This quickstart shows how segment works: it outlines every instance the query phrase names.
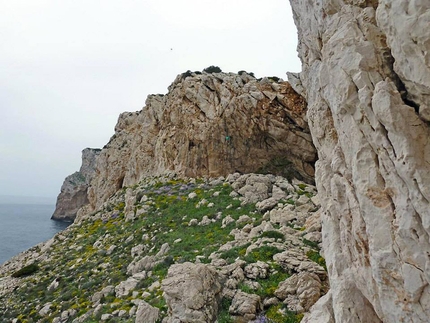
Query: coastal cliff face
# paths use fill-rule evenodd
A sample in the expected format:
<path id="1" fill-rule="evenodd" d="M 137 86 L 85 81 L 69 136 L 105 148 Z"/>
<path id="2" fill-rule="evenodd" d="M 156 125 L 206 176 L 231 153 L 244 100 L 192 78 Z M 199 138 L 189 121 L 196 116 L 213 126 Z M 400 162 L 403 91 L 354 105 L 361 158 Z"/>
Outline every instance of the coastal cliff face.
<path id="1" fill-rule="evenodd" d="M 100 149 L 95 149 L 87 148 L 82 151 L 82 164 L 79 171 L 70 175 L 65 179 L 61 188 L 61 191 L 57 198 L 56 208 L 51 218 L 55 220 L 68 221 L 72 221 L 74 220 L 79 209 L 89 203 L 87 192 L 90 181 L 94 176 L 96 159 L 100 152 Z"/>
<path id="2" fill-rule="evenodd" d="M 306 121 L 306 104 L 302 97 L 293 90 L 289 83 L 267 78 L 259 80 L 244 71 L 239 74 L 229 73 L 196 73 L 188 72 L 179 75 L 171 85 L 166 95 L 151 95 L 147 98 L 146 105 L 141 111 L 121 114 L 115 129 L 115 134 L 101 152 L 96 164 L 96 171 L 88 191 L 89 206 L 80 212 L 81 216 L 97 209 L 120 188 L 133 185 L 146 176 L 164 174 L 170 172 L 187 177 L 220 176 L 237 171 L 243 173 L 254 172 L 265 167 L 282 169 L 282 175 L 295 177 L 313 183 L 314 163 L 317 158 Z"/>
<path id="3" fill-rule="evenodd" d="M 331 286 L 330 292 L 320 300 L 303 322 L 427 322 L 430 315 L 430 244 L 429 240 L 430 228 L 430 131 L 429 127 L 430 113 L 430 3 L 426 1 L 383 0 L 377 1 L 349 0 L 326 0 L 316 1 L 298 0 L 291 2 L 299 36 L 298 52 L 304 66 L 300 76 L 291 79 L 292 83 L 307 98 L 309 123 L 314 143 L 318 151 L 319 159 L 316 165 L 316 181 L 323 208 L 323 244 Z"/>

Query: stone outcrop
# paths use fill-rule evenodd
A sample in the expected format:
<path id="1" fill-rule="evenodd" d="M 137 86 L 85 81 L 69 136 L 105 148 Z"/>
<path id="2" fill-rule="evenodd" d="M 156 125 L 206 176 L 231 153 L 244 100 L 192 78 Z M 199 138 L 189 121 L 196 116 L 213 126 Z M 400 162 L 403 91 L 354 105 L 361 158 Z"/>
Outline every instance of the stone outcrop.
<path id="1" fill-rule="evenodd" d="M 61 191 L 57 198 L 56 207 L 51 219 L 66 221 L 72 221 L 74 220 L 79 209 L 83 206 L 89 203 L 87 192 L 89 184 L 95 173 L 95 166 L 97 157 L 100 153 L 100 149 L 95 149 L 87 148 L 82 151 L 82 163 L 80 170 L 65 178 Z"/>
<path id="2" fill-rule="evenodd" d="M 187 262 L 187 263 L 173 265 L 169 269 L 167 278 L 163 280 L 162 287 L 168 307 L 168 313 L 169 317 L 166 323 L 183 322 L 199 322 L 203 323 L 216 321 L 218 310 L 221 300 L 221 291 L 222 289 L 218 273 L 213 269 L 203 264 L 195 264 Z"/>
<path id="3" fill-rule="evenodd" d="M 101 152 L 96 165 L 96 175 L 92 181 L 88 196 L 92 207 L 81 211 L 87 213 L 99 207 L 120 188 L 134 185 L 145 176 L 161 174 L 168 172 L 190 177 L 208 176 L 212 177 L 224 175 L 237 171 L 244 173 L 254 172 L 264 167 L 281 170 L 282 175 L 299 178 L 313 183 L 314 167 L 316 155 L 309 132 L 306 119 L 306 104 L 302 97 L 293 90 L 289 83 L 268 78 L 258 80 L 244 71 L 240 74 L 224 73 L 188 72 L 178 76 L 170 86 L 167 95 L 150 95 L 146 101 L 146 105 L 141 111 L 124 113 L 120 115 L 113 137 Z"/>
<path id="4" fill-rule="evenodd" d="M 307 98 L 309 126 L 319 157 L 316 167 L 316 181 L 323 210 L 322 217 L 323 245 L 330 279 L 331 291 L 315 307 L 315 314 L 305 317 L 304 322 L 427 322 L 430 315 L 430 260 L 429 256 L 430 212 L 430 141 L 429 116 L 430 102 L 430 3 L 426 1 L 383 0 L 377 1 L 349 0 L 324 0 L 318 1 L 296 0 L 291 2 L 299 36 L 298 50 L 303 69 L 300 75 L 290 74 L 291 85 Z"/>

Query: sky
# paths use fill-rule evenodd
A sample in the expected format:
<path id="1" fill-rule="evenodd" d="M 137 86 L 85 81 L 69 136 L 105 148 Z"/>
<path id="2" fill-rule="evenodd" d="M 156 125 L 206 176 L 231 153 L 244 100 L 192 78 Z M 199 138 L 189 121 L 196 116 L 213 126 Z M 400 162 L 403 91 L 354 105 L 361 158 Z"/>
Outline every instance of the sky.
<path id="1" fill-rule="evenodd" d="M 219 66 L 224 72 L 236 72 L 242 70 L 255 73 L 256 77 L 277 76 L 287 80 L 286 71 L 299 72 L 301 68 L 296 50 L 297 34 L 288 0 L 140 0 L 0 0 L 0 195 L 33 196 L 56 198 L 65 177 L 79 169 L 81 162 L 81 152 L 85 147 L 102 148 L 114 133 L 114 127 L 121 112 L 142 110 L 149 94 L 165 93 L 177 75 L 188 70 L 199 71 L 211 65 Z"/>

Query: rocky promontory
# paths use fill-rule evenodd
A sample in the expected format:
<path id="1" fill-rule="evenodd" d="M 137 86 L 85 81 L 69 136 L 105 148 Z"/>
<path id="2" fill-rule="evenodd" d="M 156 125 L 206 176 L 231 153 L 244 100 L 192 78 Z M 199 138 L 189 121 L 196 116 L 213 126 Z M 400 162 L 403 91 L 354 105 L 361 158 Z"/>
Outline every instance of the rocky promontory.
<path id="1" fill-rule="evenodd" d="M 55 220 L 68 221 L 73 221 L 76 217 L 78 210 L 83 206 L 89 203 L 87 192 L 91 180 L 94 176 L 95 170 L 96 159 L 101 150 L 97 149 L 86 148 L 82 152 L 82 162 L 80 170 L 65 178 L 61 191 L 57 199 L 56 208 L 51 218 Z"/>
<path id="2" fill-rule="evenodd" d="M 83 215 L 98 210 L 110 196 L 123 187 L 134 185 L 147 176 L 160 175 L 171 172 L 184 177 L 223 176 L 233 172 L 247 173 L 261 171 L 267 171 L 290 178 L 296 178 L 313 184 L 314 166 L 317 156 L 311 138 L 306 117 L 306 101 L 294 91 L 288 82 L 283 81 L 276 77 L 257 79 L 250 73 L 242 71 L 237 74 L 218 72 L 208 69 L 202 72 L 187 72 L 179 75 L 169 87 L 167 95 L 149 95 L 142 111 L 121 113 L 113 136 L 97 156 L 94 166 L 95 170 L 91 174 L 89 183 L 79 184 L 70 189 L 69 183 L 59 197 L 56 214 L 61 214 L 70 206 L 75 214 L 75 201 L 84 202 L 80 206 L 88 205 L 79 212 Z"/>

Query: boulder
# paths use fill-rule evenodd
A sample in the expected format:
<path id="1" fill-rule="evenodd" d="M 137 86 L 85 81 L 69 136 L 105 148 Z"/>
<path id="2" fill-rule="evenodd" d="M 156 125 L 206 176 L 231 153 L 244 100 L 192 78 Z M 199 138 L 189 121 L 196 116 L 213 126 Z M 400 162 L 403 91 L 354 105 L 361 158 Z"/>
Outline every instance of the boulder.
<path id="1" fill-rule="evenodd" d="M 254 294 L 250 294 L 240 291 L 238 291 L 233 298 L 232 303 L 229 309 L 229 313 L 232 315 L 242 317 L 246 320 L 250 320 L 255 319 L 258 312 L 262 310 L 262 306 L 260 296 Z"/>
<path id="2" fill-rule="evenodd" d="M 277 290 L 275 291 L 275 295 L 286 304 L 289 310 L 300 313 L 309 310 L 312 305 L 320 298 L 321 294 L 322 285 L 318 275 L 307 272 L 301 272 L 301 273 L 293 275 L 283 282 L 279 284 Z"/>
<path id="3" fill-rule="evenodd" d="M 124 297 L 128 295 L 130 291 L 134 289 L 137 285 L 139 281 L 132 277 L 131 277 L 126 280 L 118 284 L 115 288 L 115 293 L 116 297 Z"/>
<path id="4" fill-rule="evenodd" d="M 195 264 L 187 262 L 182 264 L 174 264 L 169 268 L 167 277 L 163 280 L 162 285 L 163 294 L 168 307 L 168 314 L 167 323 L 182 322 L 197 322 L 206 323 L 215 322 L 217 318 L 218 308 L 220 304 L 222 286 L 221 288 L 220 277 L 216 271 L 208 266 L 203 264 Z"/>
<path id="5" fill-rule="evenodd" d="M 135 323 L 156 323 L 159 318 L 159 309 L 151 306 L 147 302 L 143 301 L 141 302 L 140 302 L 137 309 Z"/>

